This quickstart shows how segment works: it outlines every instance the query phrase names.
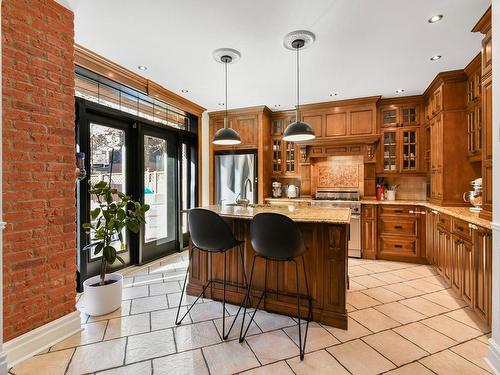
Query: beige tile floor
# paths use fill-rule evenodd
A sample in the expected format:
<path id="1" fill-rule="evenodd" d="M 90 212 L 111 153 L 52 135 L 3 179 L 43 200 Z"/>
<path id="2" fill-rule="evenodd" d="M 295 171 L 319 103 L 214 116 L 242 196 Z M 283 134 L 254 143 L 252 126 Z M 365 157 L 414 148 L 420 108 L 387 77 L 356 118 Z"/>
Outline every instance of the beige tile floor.
<path id="1" fill-rule="evenodd" d="M 432 267 L 394 262 L 350 259 L 351 289 L 348 293 L 349 329 L 343 330 L 314 323 L 310 325 L 305 360 L 300 362 L 298 355 L 296 321 L 290 317 L 259 311 L 246 339 L 241 345 L 237 339 L 238 332 L 234 329 L 227 343 L 221 340 L 221 303 L 204 298 L 189 314 L 181 326 L 175 326 L 174 321 L 184 272 L 187 266 L 187 253 L 180 253 L 126 273 L 122 308 L 106 316 L 90 317 L 84 313 L 85 296 L 78 296 L 77 306 L 82 312 L 82 331 L 11 369 L 10 375 L 62 375 L 66 374 L 131 375 L 171 374 L 180 375 L 219 375 L 240 373 L 249 375 L 358 374 L 488 374 L 489 369 L 483 358 L 487 349 L 488 328 L 480 322 L 462 300 L 457 298 L 434 271 Z M 229 304 L 226 312 L 234 316 L 237 309 Z"/>

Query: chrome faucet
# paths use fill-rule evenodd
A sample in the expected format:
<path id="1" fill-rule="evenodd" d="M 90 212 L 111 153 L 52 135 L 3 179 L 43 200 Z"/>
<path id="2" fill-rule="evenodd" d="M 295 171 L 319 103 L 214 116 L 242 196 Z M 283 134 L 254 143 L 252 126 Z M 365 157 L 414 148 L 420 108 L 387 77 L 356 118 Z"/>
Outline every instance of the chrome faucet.
<path id="1" fill-rule="evenodd" d="M 250 192 L 252 192 L 252 183 L 250 179 L 248 178 L 247 178 L 244 183 L 243 196 L 242 194 L 243 199 L 247 199 L 247 183 L 249 184 L 250 188 Z"/>
<path id="2" fill-rule="evenodd" d="M 252 183 L 250 179 L 248 178 L 244 181 L 243 191 L 240 199 L 237 198 L 241 195 L 239 193 L 236 200 L 236 204 L 240 206 L 246 207 L 248 206 L 250 202 L 248 198 L 247 197 L 247 184 L 249 184 L 250 188 L 250 192 L 252 192 Z"/>

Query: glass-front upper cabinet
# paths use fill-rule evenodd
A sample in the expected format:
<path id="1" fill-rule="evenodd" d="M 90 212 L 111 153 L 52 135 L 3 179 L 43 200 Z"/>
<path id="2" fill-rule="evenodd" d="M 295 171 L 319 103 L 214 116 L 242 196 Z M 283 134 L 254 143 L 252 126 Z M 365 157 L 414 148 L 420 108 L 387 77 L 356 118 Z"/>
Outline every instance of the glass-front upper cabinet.
<path id="1" fill-rule="evenodd" d="M 381 115 L 381 127 L 386 128 L 390 127 L 409 126 L 419 125 L 419 105 L 415 104 L 411 104 L 409 105 L 389 105 L 385 107 L 382 107 L 380 111 Z"/>
<path id="2" fill-rule="evenodd" d="M 418 149 L 417 138 L 418 130 L 404 130 L 402 133 L 402 163 L 401 170 L 403 171 L 414 172 L 418 170 Z"/>
<path id="3" fill-rule="evenodd" d="M 281 174 L 282 172 L 282 145 L 283 141 L 279 138 L 274 138 L 272 141 L 272 145 L 273 165 L 273 174 Z"/>
<path id="4" fill-rule="evenodd" d="M 384 127 L 388 127 L 397 126 L 398 124 L 398 109 L 396 108 L 388 108 L 386 109 L 382 109 L 382 126 Z"/>
<path id="5" fill-rule="evenodd" d="M 401 122 L 403 126 L 408 125 L 414 125 L 418 123 L 418 111 L 416 106 L 411 106 L 407 107 L 402 107 L 401 110 Z"/>
<path id="6" fill-rule="evenodd" d="M 295 144 L 292 142 L 285 142 L 285 153 L 286 169 L 286 173 L 289 174 L 294 174 L 296 170 L 295 151 Z"/>
<path id="7" fill-rule="evenodd" d="M 397 144 L 396 139 L 397 133 L 394 129 L 394 131 L 385 131 L 383 134 L 383 170 L 387 172 L 391 171 L 394 172 L 397 170 Z"/>

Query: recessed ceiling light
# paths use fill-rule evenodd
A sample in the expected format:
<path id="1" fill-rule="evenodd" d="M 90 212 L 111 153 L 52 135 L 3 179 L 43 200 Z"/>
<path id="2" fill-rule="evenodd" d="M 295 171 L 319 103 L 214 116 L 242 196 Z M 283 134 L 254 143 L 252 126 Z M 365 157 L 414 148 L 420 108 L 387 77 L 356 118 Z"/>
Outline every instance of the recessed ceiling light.
<path id="1" fill-rule="evenodd" d="M 435 15 L 428 19 L 428 22 L 431 23 L 435 23 L 439 21 L 443 18 L 443 15 L 442 14 L 439 14 Z"/>
<path id="2" fill-rule="evenodd" d="M 443 57 L 440 55 L 435 55 L 430 58 L 431 61 L 435 61 L 440 59 Z"/>
<path id="3" fill-rule="evenodd" d="M 146 68 L 148 67 L 144 66 L 141 65 L 137 67 L 138 69 L 144 71 L 148 69 Z"/>
<path id="4" fill-rule="evenodd" d="M 399 89 L 395 91 L 397 92 L 395 93 L 399 94 L 404 92 L 406 90 L 402 89 Z"/>
<path id="5" fill-rule="evenodd" d="M 181 92 L 183 93 L 187 93 L 190 91 L 186 89 L 182 89 Z"/>
<path id="6" fill-rule="evenodd" d="M 330 97 L 334 97 L 338 95 L 337 93 L 330 93 L 329 95 Z"/>

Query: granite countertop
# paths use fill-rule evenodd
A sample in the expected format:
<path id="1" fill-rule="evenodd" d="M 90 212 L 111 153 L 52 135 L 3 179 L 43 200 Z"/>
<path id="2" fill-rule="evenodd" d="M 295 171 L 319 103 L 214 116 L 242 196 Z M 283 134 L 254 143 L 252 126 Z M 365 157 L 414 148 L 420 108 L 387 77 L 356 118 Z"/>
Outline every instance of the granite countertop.
<path id="1" fill-rule="evenodd" d="M 410 200 L 380 201 L 373 199 L 364 199 L 359 202 L 363 204 L 385 205 L 383 204 L 394 205 L 412 205 L 429 208 L 456 218 L 461 219 L 484 228 L 490 229 L 492 228 L 491 221 L 479 217 L 479 213 L 470 211 L 468 207 L 461 207 L 441 206 L 433 204 L 423 200 Z M 286 202 L 284 201 L 297 202 L 307 202 L 312 200 L 312 198 L 296 198 L 292 199 L 284 198 L 266 198 L 265 200 L 269 202 L 278 201 Z"/>
<path id="2" fill-rule="evenodd" d="M 297 222 L 321 223 L 336 224 L 349 224 L 351 216 L 350 208 L 331 208 L 304 206 L 299 207 L 291 206 L 254 205 L 247 207 L 224 205 L 226 206 L 214 205 L 202 207 L 208 209 L 218 214 L 223 217 L 242 219 L 252 219 L 256 214 L 263 213 L 275 213 L 282 214 Z"/>

